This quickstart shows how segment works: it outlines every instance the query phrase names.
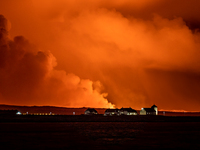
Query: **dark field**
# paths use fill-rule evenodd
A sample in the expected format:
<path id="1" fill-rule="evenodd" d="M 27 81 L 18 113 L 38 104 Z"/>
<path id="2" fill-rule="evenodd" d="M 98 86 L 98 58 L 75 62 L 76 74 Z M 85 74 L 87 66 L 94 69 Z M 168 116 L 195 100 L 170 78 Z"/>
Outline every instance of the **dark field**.
<path id="1" fill-rule="evenodd" d="M 50 122 L 52 123 L 44 122 L 26 122 L 16 123 L 0 123 L 0 150 L 24 149 L 29 150 L 42 150 L 46 149 L 50 150 L 59 149 L 63 149 L 67 150 L 72 149 L 98 149 L 120 150 L 131 149 L 175 149 L 179 148 L 184 149 L 200 149 L 200 122 Z"/>

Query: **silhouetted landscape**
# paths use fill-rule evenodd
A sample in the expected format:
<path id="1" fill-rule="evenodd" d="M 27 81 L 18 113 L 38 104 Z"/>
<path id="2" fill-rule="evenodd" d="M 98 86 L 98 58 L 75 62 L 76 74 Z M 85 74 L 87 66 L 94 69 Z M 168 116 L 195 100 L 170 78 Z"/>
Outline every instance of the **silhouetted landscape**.
<path id="1" fill-rule="evenodd" d="M 54 114 L 61 115 L 73 115 L 73 112 L 75 112 L 75 115 L 79 115 L 84 114 L 85 110 L 87 109 L 86 107 L 78 108 L 70 108 L 64 107 L 46 106 L 26 106 L 8 105 L 0 105 L 0 110 L 17 110 L 21 112 L 21 113 L 25 113 L 28 112 L 29 114 L 32 113 L 46 113 L 53 112 Z M 165 112 L 164 115 L 167 116 L 200 116 L 200 112 L 187 112 L 189 111 L 184 112 L 164 111 L 159 111 L 158 113 L 159 115 L 163 115 L 163 112 Z M 94 108 L 97 110 L 98 114 L 104 114 L 106 108 Z M 138 112 L 139 112 L 139 110 L 135 110 Z"/>
<path id="2" fill-rule="evenodd" d="M 28 114 L 22 115 L 6 115 L 0 114 L 0 149 L 4 150 L 8 149 L 25 150 L 36 150 L 34 149 L 43 150 L 65 149 L 69 150 L 86 149 L 90 150 L 94 149 L 101 150 L 108 150 L 113 149 L 117 150 L 126 149 L 139 149 L 143 150 L 150 149 L 179 149 L 177 148 L 186 149 L 199 149 L 200 145 L 199 141 L 200 129 L 200 117 L 197 112 L 195 117 L 190 115 L 194 113 L 187 112 L 185 116 L 180 113 L 170 112 L 174 115 L 163 116 L 165 115 L 136 115 L 104 116 L 103 113 L 107 109 L 95 108 L 99 114 L 95 115 L 84 115 L 84 111 L 88 108 L 70 108 L 46 106 L 39 107 L 37 106 L 30 107 L 24 106 L 0 105 L 0 110 L 11 110 L 16 113 L 18 109 L 23 113 L 29 112 Z M 54 115 L 30 115 L 37 112 L 43 113 L 50 112 L 54 112 Z M 74 111 L 77 114 L 72 115 Z"/>

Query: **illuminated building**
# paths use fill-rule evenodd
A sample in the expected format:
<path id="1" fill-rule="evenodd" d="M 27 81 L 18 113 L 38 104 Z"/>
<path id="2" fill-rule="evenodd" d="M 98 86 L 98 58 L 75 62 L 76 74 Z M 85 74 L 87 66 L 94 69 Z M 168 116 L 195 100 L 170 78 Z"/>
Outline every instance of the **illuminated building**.
<path id="1" fill-rule="evenodd" d="M 104 116 L 109 116 L 116 115 L 120 115 L 120 113 L 119 109 L 107 109 L 104 114 Z"/>
<path id="2" fill-rule="evenodd" d="M 93 108 L 89 108 L 85 111 L 85 115 L 91 115 L 98 114 L 98 112 Z"/>
<path id="3" fill-rule="evenodd" d="M 150 107 L 156 111 L 156 115 L 158 115 L 158 109 L 156 105 L 152 105 L 154 106 Z"/>
<path id="4" fill-rule="evenodd" d="M 18 111 L 16 114 L 17 115 L 21 115 L 22 113 Z"/>
<path id="5" fill-rule="evenodd" d="M 140 112 L 140 115 L 158 115 L 158 110 L 156 105 L 154 105 L 150 108 L 142 108 Z"/>
<path id="6" fill-rule="evenodd" d="M 132 107 L 128 108 L 124 108 L 122 107 L 119 111 L 120 115 L 137 115 L 137 111 L 131 108 Z"/>

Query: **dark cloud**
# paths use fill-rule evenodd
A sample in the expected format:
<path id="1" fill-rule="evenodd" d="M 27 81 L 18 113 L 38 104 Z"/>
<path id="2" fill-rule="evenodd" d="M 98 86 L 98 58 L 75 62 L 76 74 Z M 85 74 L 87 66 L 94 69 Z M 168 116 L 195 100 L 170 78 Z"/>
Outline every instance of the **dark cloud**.
<path id="1" fill-rule="evenodd" d="M 200 94 L 199 96 L 200 90 L 200 86 L 199 88 L 200 80 L 200 74 L 188 71 L 181 71 L 173 70 L 169 71 L 165 70 L 149 69 L 146 70 L 147 73 L 146 78 L 147 76 L 149 82 L 147 82 L 146 86 L 147 92 L 148 90 L 149 97 L 159 105 L 163 107 L 166 107 L 170 109 L 176 109 L 181 110 L 183 107 L 188 110 L 198 110 L 200 106 L 199 100 L 200 98 Z"/>

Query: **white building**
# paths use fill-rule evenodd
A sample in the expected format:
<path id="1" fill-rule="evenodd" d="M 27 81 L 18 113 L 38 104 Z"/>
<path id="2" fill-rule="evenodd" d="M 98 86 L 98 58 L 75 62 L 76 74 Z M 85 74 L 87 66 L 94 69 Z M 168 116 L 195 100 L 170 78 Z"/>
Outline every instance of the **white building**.
<path id="1" fill-rule="evenodd" d="M 104 114 L 104 116 L 111 116 L 116 115 L 120 115 L 119 109 L 107 109 Z"/>
<path id="2" fill-rule="evenodd" d="M 142 108 L 140 112 L 140 115 L 158 115 L 158 109 L 156 105 L 154 105 L 150 108 Z"/>
<path id="3" fill-rule="evenodd" d="M 120 115 L 137 115 L 137 111 L 131 108 L 131 107 L 129 108 L 121 108 L 119 111 Z"/>
<path id="4" fill-rule="evenodd" d="M 94 115 L 99 113 L 93 108 L 89 108 L 85 111 L 85 115 Z"/>

